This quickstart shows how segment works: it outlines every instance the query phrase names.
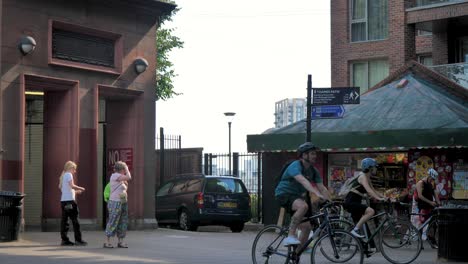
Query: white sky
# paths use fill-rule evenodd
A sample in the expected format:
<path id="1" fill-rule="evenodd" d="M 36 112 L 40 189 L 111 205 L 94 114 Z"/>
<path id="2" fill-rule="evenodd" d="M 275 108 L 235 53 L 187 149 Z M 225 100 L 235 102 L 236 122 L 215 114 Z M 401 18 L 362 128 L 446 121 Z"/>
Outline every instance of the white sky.
<path id="1" fill-rule="evenodd" d="M 165 27 L 175 28 L 175 34 L 185 42 L 183 49 L 176 50 L 171 53 L 171 60 L 178 75 L 174 81 L 175 90 L 184 94 L 165 101 L 158 101 L 156 108 L 156 132 L 162 126 L 166 134 L 181 135 L 183 148 L 203 147 L 205 153 L 228 153 L 228 122 L 223 112 L 236 112 L 231 129 L 231 148 L 233 152 L 247 152 L 247 135 L 259 134 L 274 126 L 275 102 L 288 98 L 306 98 L 307 75 L 312 74 L 313 87 L 330 87 L 330 0 L 320 0 L 176 0 L 177 5 L 182 9 L 176 14 L 172 23 L 168 23 Z"/>

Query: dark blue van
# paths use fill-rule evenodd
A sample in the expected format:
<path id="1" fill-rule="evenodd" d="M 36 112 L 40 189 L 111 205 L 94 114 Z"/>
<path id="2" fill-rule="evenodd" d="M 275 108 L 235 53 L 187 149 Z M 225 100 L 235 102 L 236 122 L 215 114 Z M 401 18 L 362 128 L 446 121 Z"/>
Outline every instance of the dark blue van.
<path id="1" fill-rule="evenodd" d="M 174 178 L 162 184 L 156 194 L 155 213 L 158 224 L 165 224 L 176 225 L 183 230 L 197 231 L 198 226 L 209 225 L 221 225 L 229 227 L 232 232 L 242 232 L 245 222 L 249 221 L 251 217 L 250 204 L 250 197 L 244 184 L 239 178 L 227 176 L 207 176 L 199 174 L 198 175 L 182 176 Z"/>

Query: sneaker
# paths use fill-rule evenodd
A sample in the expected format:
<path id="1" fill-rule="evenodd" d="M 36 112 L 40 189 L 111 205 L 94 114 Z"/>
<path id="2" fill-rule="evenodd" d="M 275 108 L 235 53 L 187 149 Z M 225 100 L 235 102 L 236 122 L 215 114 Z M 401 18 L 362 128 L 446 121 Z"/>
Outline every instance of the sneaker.
<path id="1" fill-rule="evenodd" d="M 290 236 L 289 236 L 283 241 L 283 245 L 286 246 L 295 245 L 299 245 L 300 243 L 300 242 L 297 238 Z"/>
<path id="2" fill-rule="evenodd" d="M 424 232 L 422 235 L 422 240 L 425 241 L 427 240 L 427 236 Z"/>
<path id="3" fill-rule="evenodd" d="M 377 249 L 375 248 L 370 248 L 364 251 L 364 253 L 365 253 L 367 257 L 369 257 L 376 253 L 377 251 Z"/>
<path id="4" fill-rule="evenodd" d="M 75 244 L 77 246 L 86 246 L 89 244 L 87 242 L 83 241 L 76 241 Z"/>
<path id="5" fill-rule="evenodd" d="M 359 234 L 357 230 L 353 229 L 351 232 L 352 235 L 358 238 L 363 238 L 366 236 Z"/>
<path id="6" fill-rule="evenodd" d="M 61 246 L 74 246 L 74 243 L 70 241 L 62 241 L 61 244 Z"/>

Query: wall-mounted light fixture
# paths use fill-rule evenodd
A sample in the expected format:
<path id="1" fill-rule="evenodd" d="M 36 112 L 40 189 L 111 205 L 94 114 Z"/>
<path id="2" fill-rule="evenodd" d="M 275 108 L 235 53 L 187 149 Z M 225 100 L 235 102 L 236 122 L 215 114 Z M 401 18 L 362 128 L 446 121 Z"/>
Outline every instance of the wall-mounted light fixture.
<path id="1" fill-rule="evenodd" d="M 135 58 L 134 64 L 135 70 L 137 74 L 139 74 L 143 73 L 147 69 L 149 65 L 146 59 L 142 58 L 137 58 L 136 60 Z"/>
<path id="2" fill-rule="evenodd" d="M 36 41 L 32 37 L 28 36 L 24 36 L 20 39 L 19 48 L 20 50 L 23 55 L 26 55 L 30 53 L 35 50 L 36 45 Z"/>

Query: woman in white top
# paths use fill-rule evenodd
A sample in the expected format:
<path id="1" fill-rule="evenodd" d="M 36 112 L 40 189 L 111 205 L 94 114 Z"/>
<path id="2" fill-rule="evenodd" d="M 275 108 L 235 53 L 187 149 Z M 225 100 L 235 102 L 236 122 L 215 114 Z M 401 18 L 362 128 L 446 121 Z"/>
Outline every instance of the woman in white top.
<path id="1" fill-rule="evenodd" d="M 109 214 L 105 232 L 106 237 L 106 241 L 104 244 L 104 248 L 114 248 L 109 239 L 117 234 L 118 240 L 117 247 L 124 248 L 129 248 L 123 241 L 126 235 L 128 224 L 128 198 L 127 194 L 128 182 L 132 178 L 127 165 L 121 161 L 117 161 L 114 166 L 114 172 L 110 178 L 110 194 L 108 204 L 107 206 Z"/>
<path id="2" fill-rule="evenodd" d="M 61 191 L 61 208 L 62 212 L 61 223 L 61 232 L 60 230 L 62 240 L 61 245 L 64 246 L 70 246 L 77 245 L 84 246 L 88 244 L 82 240 L 82 235 L 80 229 L 80 225 L 78 221 L 79 210 L 76 201 L 76 194 L 79 194 L 86 190 L 84 188 L 74 184 L 73 176 L 76 172 L 77 165 L 71 161 L 67 161 L 64 166 L 64 170 L 62 172 L 60 177 L 58 186 Z M 74 233 L 75 243 L 70 241 L 67 235 L 69 228 L 68 217 L 72 221 Z"/>

